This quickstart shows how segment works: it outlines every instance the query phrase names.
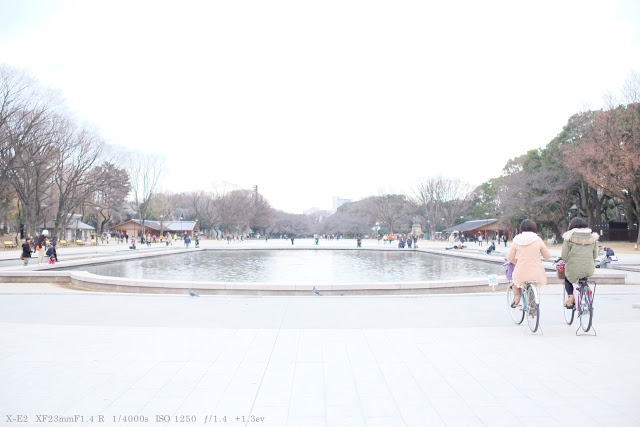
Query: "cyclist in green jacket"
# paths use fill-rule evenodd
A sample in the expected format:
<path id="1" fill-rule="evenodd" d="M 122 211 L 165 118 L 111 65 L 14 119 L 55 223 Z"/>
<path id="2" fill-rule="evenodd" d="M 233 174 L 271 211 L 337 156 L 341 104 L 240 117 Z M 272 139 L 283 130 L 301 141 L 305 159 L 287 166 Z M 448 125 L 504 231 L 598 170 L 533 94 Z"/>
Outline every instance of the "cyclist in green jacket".
<path id="1" fill-rule="evenodd" d="M 561 256 L 565 262 L 565 278 L 564 283 L 568 298 L 563 306 L 570 308 L 574 305 L 573 287 L 573 283 L 577 283 L 581 279 L 593 275 L 595 271 L 595 263 L 594 261 L 598 254 L 597 242 L 599 237 L 597 233 L 593 233 L 584 219 L 578 217 L 573 219 L 570 224 L 569 229 L 563 236 L 563 244 Z"/>

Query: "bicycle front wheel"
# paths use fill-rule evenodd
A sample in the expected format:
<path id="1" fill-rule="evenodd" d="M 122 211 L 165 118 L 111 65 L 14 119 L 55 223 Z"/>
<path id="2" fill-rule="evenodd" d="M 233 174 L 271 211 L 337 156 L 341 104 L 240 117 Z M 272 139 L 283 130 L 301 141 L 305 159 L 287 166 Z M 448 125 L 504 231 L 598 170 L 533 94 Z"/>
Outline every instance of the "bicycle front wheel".
<path id="1" fill-rule="evenodd" d="M 566 290 L 566 288 L 563 292 L 563 312 L 565 320 L 568 325 L 571 325 L 574 319 L 575 309 L 575 304 L 574 302 L 573 308 L 569 309 L 565 307 L 564 308 L 564 304 L 568 298 L 568 296 Z"/>
<path id="2" fill-rule="evenodd" d="M 524 319 L 524 312 L 522 308 L 523 307 L 522 302 L 522 297 L 520 304 L 513 308 L 512 309 L 511 305 L 514 300 L 515 296 L 513 290 L 510 285 L 507 290 L 507 304 L 509 313 L 513 321 L 517 324 L 521 324 Z"/>
<path id="3" fill-rule="evenodd" d="M 540 308 L 539 300 L 539 296 L 536 289 L 534 285 L 530 285 L 526 291 L 528 295 L 527 298 L 528 299 L 527 306 L 526 315 L 529 328 L 532 332 L 536 332 L 539 326 Z"/>
<path id="4" fill-rule="evenodd" d="M 580 326 L 584 332 L 588 332 L 591 328 L 592 324 L 593 313 L 592 298 L 590 294 L 590 288 L 586 285 L 582 285 L 580 291 L 580 311 L 579 315 L 580 319 Z"/>

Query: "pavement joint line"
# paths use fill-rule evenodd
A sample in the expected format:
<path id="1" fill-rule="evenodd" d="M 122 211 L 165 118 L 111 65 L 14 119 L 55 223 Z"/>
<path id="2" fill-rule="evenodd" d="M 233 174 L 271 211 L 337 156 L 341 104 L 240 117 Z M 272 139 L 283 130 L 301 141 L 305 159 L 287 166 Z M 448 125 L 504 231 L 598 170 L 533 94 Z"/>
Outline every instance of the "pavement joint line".
<path id="1" fill-rule="evenodd" d="M 374 350 L 371 345 L 371 339 L 367 335 L 364 329 L 363 331 L 363 336 L 366 342 L 370 352 L 372 356 L 375 361 L 376 367 L 378 372 L 382 378 L 385 385 L 387 391 L 395 407 L 399 409 L 402 405 L 399 405 L 387 378 L 382 368 Z M 399 416 L 406 427 L 408 425 L 401 410 Z M 389 340 L 386 334 L 382 334 L 386 343 L 389 343 Z"/>
<path id="2" fill-rule="evenodd" d="M 250 408 L 245 426 L 247 426 L 252 415 L 255 407 L 256 402 L 260 392 L 265 377 L 271 362 L 271 359 L 281 331 L 284 323 L 288 309 L 287 305 L 282 316 L 280 324 L 278 327 L 276 337 L 274 338 L 272 347 L 266 364 L 265 365 L 257 390 Z"/>

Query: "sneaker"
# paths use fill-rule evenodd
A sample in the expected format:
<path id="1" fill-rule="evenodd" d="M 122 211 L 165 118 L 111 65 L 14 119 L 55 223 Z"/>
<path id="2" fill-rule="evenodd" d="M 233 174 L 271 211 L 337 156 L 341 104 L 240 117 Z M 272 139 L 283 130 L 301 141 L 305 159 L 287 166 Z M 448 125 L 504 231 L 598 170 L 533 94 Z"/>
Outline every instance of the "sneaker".
<path id="1" fill-rule="evenodd" d="M 511 285 L 511 289 L 513 290 L 514 295 L 514 299 L 511 305 L 511 308 L 515 308 L 519 306 L 520 304 L 521 299 L 522 295 L 522 290 L 514 285 Z"/>
<path id="2" fill-rule="evenodd" d="M 519 306 L 520 306 L 521 299 L 521 295 L 515 295 L 514 299 L 511 305 L 511 308 L 515 308 Z"/>
<path id="3" fill-rule="evenodd" d="M 564 307 L 568 308 L 572 308 L 574 304 L 574 296 L 572 293 L 568 298 L 566 302 L 564 303 Z"/>

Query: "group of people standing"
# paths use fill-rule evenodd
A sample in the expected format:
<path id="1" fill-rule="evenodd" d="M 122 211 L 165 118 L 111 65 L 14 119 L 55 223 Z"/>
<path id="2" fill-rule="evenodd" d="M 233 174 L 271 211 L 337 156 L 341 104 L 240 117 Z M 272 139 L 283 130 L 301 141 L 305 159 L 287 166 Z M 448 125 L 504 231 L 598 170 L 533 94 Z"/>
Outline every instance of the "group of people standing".
<path id="1" fill-rule="evenodd" d="M 57 237 L 54 236 L 50 243 L 48 242 L 45 233 L 37 233 L 35 239 L 27 237 L 22 245 L 22 252 L 20 258 L 23 260 L 24 266 L 27 266 L 29 260 L 32 256 L 32 254 L 38 253 L 38 264 L 44 263 L 45 254 L 48 258 L 48 264 L 55 264 L 58 260 L 56 247 L 57 241 Z"/>
<path id="2" fill-rule="evenodd" d="M 536 223 L 529 219 L 524 219 L 520 225 L 520 234 L 513 238 L 513 243 L 507 254 L 507 260 L 515 265 L 512 275 L 514 298 L 511 306 L 515 308 L 520 302 L 522 294 L 522 286 L 529 281 L 534 281 L 541 285 L 547 284 L 546 273 L 540 257 L 548 260 L 552 256 L 542 239 L 538 236 Z M 598 254 L 598 248 L 597 244 L 599 236 L 590 229 L 584 219 L 577 217 L 572 220 L 569 226 L 569 230 L 563 234 L 563 244 L 561 256 L 565 263 L 565 279 L 564 284 L 568 297 L 563 306 L 571 309 L 574 305 L 573 286 L 581 279 L 593 275 L 595 271 L 595 264 L 594 260 Z"/>
<path id="3" fill-rule="evenodd" d="M 378 244 L 381 240 L 385 244 L 387 243 L 392 244 L 394 240 L 398 240 L 398 247 L 401 248 L 407 247 L 412 249 L 412 247 L 417 248 L 418 237 L 414 235 L 401 235 L 393 236 L 392 234 L 382 237 L 378 236 Z"/>
<path id="4" fill-rule="evenodd" d="M 150 247 L 152 243 L 156 243 L 159 239 L 154 235 L 149 234 L 151 233 L 147 233 L 146 238 L 144 234 L 140 236 L 140 243 L 144 245 L 146 243 L 147 246 Z M 173 245 L 173 241 L 177 239 L 174 235 L 173 237 L 171 233 L 167 233 L 166 236 L 160 236 L 159 241 L 161 244 L 164 239 L 166 246 Z M 185 245 L 187 249 L 188 249 L 191 242 L 191 238 L 187 232 L 184 233 L 183 240 Z M 195 247 L 198 248 L 199 246 L 199 237 L 197 233 L 195 236 Z M 132 245 L 128 248 L 132 249 L 136 249 L 135 238 L 132 238 L 131 241 Z"/>

